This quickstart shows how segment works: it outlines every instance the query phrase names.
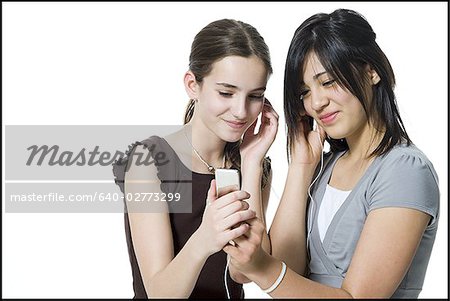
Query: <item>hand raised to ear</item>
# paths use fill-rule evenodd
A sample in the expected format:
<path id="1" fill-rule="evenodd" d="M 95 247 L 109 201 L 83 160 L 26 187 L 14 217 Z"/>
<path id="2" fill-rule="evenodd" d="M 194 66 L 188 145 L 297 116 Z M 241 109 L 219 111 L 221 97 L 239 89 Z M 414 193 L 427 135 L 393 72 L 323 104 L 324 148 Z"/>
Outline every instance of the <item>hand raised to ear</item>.
<path id="1" fill-rule="evenodd" d="M 240 147 L 241 161 L 246 162 L 250 161 L 260 163 L 262 162 L 268 150 L 274 141 L 278 130 L 278 122 L 279 116 L 266 98 L 261 114 L 261 124 L 257 133 L 253 133 L 256 127 L 257 120 L 249 127 L 245 133 Z"/>

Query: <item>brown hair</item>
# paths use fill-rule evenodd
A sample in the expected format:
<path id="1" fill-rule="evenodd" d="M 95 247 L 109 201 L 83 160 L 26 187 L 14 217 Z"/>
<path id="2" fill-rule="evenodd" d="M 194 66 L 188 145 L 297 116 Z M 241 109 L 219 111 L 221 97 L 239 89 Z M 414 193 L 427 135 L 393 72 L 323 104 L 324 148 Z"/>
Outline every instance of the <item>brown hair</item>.
<path id="1" fill-rule="evenodd" d="M 252 26 L 243 22 L 230 19 L 222 19 L 213 22 L 204 27 L 195 37 L 191 47 L 191 52 L 189 58 L 189 69 L 194 75 L 197 82 L 201 83 L 204 77 L 210 73 L 213 63 L 227 56 L 234 56 L 249 57 L 254 55 L 262 60 L 269 76 L 273 72 L 271 64 L 269 50 L 264 40 L 257 30 Z M 226 143 L 225 150 L 225 155 L 227 162 L 231 162 L 232 166 L 240 170 L 240 154 L 239 149 L 241 141 L 230 143 Z M 263 163 L 263 170 L 262 187 L 265 187 L 267 183 L 270 172 L 270 158 L 266 157 Z M 188 104 L 184 118 L 184 124 L 188 123 L 191 119 L 193 115 L 195 107 L 195 101 L 191 99 Z"/>

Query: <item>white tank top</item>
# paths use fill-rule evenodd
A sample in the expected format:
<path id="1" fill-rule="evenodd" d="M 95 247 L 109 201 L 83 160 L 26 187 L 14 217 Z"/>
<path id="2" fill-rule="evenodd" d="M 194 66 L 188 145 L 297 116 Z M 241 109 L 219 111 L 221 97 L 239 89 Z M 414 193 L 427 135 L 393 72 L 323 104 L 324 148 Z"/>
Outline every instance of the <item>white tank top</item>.
<path id="1" fill-rule="evenodd" d="M 325 193 L 324 194 L 323 199 L 321 203 L 318 215 L 318 225 L 320 238 L 323 243 L 325 235 L 330 224 L 334 216 L 338 210 L 344 202 L 347 197 L 352 191 L 345 191 L 337 189 L 327 184 Z"/>

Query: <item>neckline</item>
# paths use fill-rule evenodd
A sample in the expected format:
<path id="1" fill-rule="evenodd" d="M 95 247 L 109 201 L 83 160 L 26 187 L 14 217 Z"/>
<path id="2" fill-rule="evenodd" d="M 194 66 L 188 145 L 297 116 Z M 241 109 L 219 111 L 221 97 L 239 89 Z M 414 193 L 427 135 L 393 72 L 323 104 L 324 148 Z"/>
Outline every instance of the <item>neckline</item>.
<path id="1" fill-rule="evenodd" d="M 335 191 L 339 193 L 346 194 L 348 194 L 352 192 L 352 190 L 342 190 L 330 185 L 330 184 L 327 183 L 326 186 L 327 184 L 327 189 L 329 189 L 333 191 Z"/>
<path id="2" fill-rule="evenodd" d="M 348 149 L 338 153 L 335 159 L 331 164 L 331 165 L 327 179 L 326 184 L 332 188 L 339 191 L 346 192 L 348 191 L 346 190 L 341 190 L 334 187 L 329 184 L 331 180 L 335 166 L 340 158 L 348 152 Z M 351 190 L 348 190 L 350 193 L 357 188 L 362 180 L 368 173 L 371 169 L 375 162 L 376 161 L 378 160 L 379 156 L 376 156 L 368 166 L 361 176 L 352 188 Z"/>
<path id="3" fill-rule="evenodd" d="M 215 174 L 209 173 L 210 174 L 202 173 L 201 173 L 193 171 L 187 167 L 179 157 L 178 155 L 173 148 L 164 137 L 160 137 L 160 139 L 164 141 L 164 142 L 172 151 L 174 153 L 175 157 L 180 164 L 187 170 L 193 174 L 199 175 L 202 176 L 211 177 L 215 177 Z"/>

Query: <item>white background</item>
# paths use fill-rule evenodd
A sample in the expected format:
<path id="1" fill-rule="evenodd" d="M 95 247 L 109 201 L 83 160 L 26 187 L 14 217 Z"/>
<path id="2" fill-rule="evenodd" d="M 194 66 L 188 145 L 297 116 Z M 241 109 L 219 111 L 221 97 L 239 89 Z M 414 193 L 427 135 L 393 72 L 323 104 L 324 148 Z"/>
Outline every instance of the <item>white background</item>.
<path id="1" fill-rule="evenodd" d="M 244 21 L 256 27 L 269 45 L 274 71 L 269 83 L 266 95 L 281 116 L 277 140 L 269 151 L 275 174 L 267 220 L 271 222 L 282 192 L 287 169 L 285 150 L 285 135 L 282 100 L 284 65 L 289 44 L 296 28 L 310 15 L 320 12 L 330 12 L 338 8 L 351 8 L 363 14 L 371 24 L 378 37 L 378 42 L 389 58 L 397 77 L 396 93 L 401 114 L 410 137 L 432 161 L 440 179 L 441 203 L 440 224 L 422 292 L 420 297 L 448 298 L 447 243 L 447 142 L 448 60 L 447 3 L 342 3 L 81 3 L 2 3 L 3 125 L 64 124 L 118 125 L 135 124 L 181 124 L 188 99 L 181 80 L 187 68 L 191 43 L 196 33 L 211 21 L 223 18 L 232 18 Z M 131 271 L 126 246 L 122 214 L 5 214 L 3 205 L 2 233 L 3 245 L 3 297 L 68 298 L 128 298 L 133 297 Z M 245 285 L 246 297 L 266 297 L 255 284 Z"/>

